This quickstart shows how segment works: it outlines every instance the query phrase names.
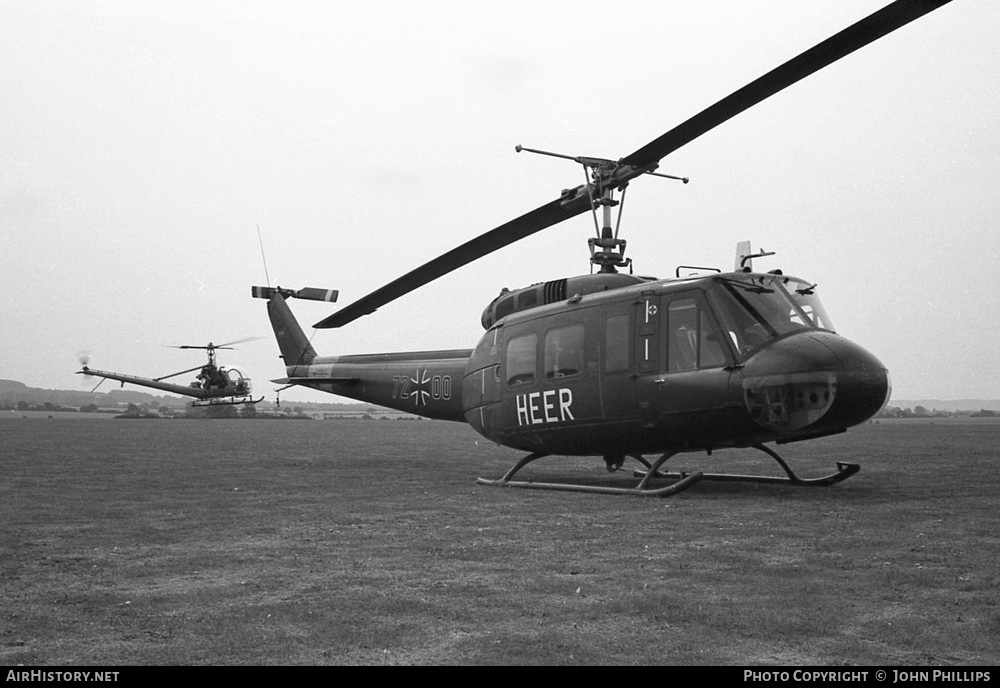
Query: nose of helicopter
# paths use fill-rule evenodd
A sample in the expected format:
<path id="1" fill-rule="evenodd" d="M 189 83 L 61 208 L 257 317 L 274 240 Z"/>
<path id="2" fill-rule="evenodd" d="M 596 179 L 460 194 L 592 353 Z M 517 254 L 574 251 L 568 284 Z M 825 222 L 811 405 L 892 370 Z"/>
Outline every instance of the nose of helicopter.
<path id="1" fill-rule="evenodd" d="M 808 428 L 810 432 L 843 429 L 865 421 L 878 412 L 889 399 L 890 385 L 887 369 L 876 357 L 863 348 L 836 334 L 825 332 L 803 332 L 775 341 L 750 358 L 745 364 L 742 385 L 747 409 L 758 424 L 773 430 L 792 431 Z"/>

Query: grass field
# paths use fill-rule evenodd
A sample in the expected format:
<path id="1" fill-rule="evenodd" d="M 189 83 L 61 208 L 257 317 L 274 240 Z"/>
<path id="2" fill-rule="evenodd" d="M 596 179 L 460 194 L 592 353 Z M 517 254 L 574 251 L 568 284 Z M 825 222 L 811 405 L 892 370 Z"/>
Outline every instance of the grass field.
<path id="1" fill-rule="evenodd" d="M 827 473 L 837 459 L 862 463 L 861 474 L 829 489 L 703 482 L 676 497 L 652 499 L 476 486 L 476 476 L 498 477 L 520 454 L 492 445 L 463 425 L 424 421 L 249 421 L 0 419 L 0 665 L 588 664 L 988 665 L 1000 662 L 1000 470 L 1000 423 L 880 422 L 837 436 L 781 449 L 803 477 Z M 627 473 L 608 476 L 600 459 L 555 459 L 525 468 L 524 479 L 634 482 Z M 770 460 L 755 451 L 676 456 L 670 466 L 775 473 Z"/>

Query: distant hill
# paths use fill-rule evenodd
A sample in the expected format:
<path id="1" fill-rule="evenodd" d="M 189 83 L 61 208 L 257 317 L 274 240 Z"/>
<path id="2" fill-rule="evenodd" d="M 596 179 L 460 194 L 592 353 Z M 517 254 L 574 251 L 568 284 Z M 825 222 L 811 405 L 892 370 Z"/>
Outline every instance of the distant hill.
<path id="1" fill-rule="evenodd" d="M 15 404 L 22 401 L 32 405 L 48 403 L 64 406 L 78 407 L 83 405 L 94 404 L 101 406 L 110 406 L 125 405 L 129 403 L 142 404 L 146 403 L 179 408 L 186 405 L 186 400 L 174 395 L 155 395 L 132 389 L 111 388 L 106 392 L 91 392 L 87 389 L 75 390 L 54 390 L 29 387 L 23 383 L 15 380 L 0 379 L 0 404 Z M 109 386 L 116 383 L 104 383 Z"/>
<path id="2" fill-rule="evenodd" d="M 138 406 L 147 405 L 177 409 L 184 408 L 190 404 L 191 399 L 176 395 L 156 395 L 131 388 L 113 388 L 106 392 L 83 390 L 53 390 L 29 387 L 22 382 L 6 379 L 0 379 L 0 405 L 15 405 L 22 401 L 32 406 L 48 403 L 59 406 L 75 408 L 92 404 L 102 408 L 124 407 L 131 403 Z M 370 404 L 356 403 L 328 403 L 302 402 L 285 400 L 281 407 L 300 408 L 304 411 L 317 412 L 359 412 L 366 409 L 378 409 L 382 408 Z M 274 406 L 272 402 L 265 401 L 260 404 L 261 411 Z M 112 381 L 107 381 L 106 386 L 119 384 Z"/>
<path id="3" fill-rule="evenodd" d="M 937 410 L 950 412 L 987 410 L 1000 411 L 1000 400 L 967 399 L 951 400 L 932 399 L 902 400 L 893 399 L 888 403 L 889 407 L 907 408 L 914 409 L 918 406 L 922 406 L 928 410 Z"/>

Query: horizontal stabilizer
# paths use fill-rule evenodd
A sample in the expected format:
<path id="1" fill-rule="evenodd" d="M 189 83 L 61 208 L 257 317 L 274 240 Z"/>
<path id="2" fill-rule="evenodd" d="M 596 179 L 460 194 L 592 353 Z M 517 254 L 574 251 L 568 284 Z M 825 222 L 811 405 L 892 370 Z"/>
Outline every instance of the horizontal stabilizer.
<path id="1" fill-rule="evenodd" d="M 275 294 L 280 294 L 286 298 L 294 298 L 330 302 L 336 302 L 339 294 L 338 290 L 323 289 L 306 287 L 298 290 L 285 289 L 278 287 L 252 286 L 252 296 L 255 298 L 268 299 L 272 298 Z"/>
<path id="2" fill-rule="evenodd" d="M 360 382 L 360 377 L 342 376 L 310 376 L 306 377 L 291 377 L 272 379 L 272 383 L 289 385 L 315 383 L 355 383 Z"/>

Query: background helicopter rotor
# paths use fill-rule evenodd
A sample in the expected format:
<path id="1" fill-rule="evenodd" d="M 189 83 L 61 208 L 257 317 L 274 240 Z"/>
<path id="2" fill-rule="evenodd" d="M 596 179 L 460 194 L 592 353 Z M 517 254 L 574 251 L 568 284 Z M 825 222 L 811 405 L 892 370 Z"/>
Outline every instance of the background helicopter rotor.
<path id="1" fill-rule="evenodd" d="M 600 171 L 604 188 L 624 188 L 631 179 L 654 171 L 662 158 L 729 119 L 804 78 L 933 10 L 947 4 L 951 0 L 897 0 L 809 49 L 729 95 L 627 156 Z M 563 192 L 559 198 L 466 242 L 368 294 L 315 324 L 314 328 L 337 328 L 373 312 L 382 306 L 458 268 L 533 234 L 591 209 L 593 184 Z"/>
<path id="2" fill-rule="evenodd" d="M 173 345 L 169 348 L 188 349 L 213 350 L 224 349 L 233 349 L 232 345 L 263 339 L 263 337 L 248 337 L 227 342 L 217 345 L 211 342 L 206 345 Z"/>
<path id="3" fill-rule="evenodd" d="M 158 381 L 197 370 L 203 369 L 206 365 L 211 366 L 215 366 L 215 351 L 220 349 L 231 350 L 235 348 L 232 345 L 263 339 L 263 337 L 254 336 L 234 340 L 217 345 L 210 341 L 207 345 L 178 345 L 170 346 L 170 348 L 203 350 L 207 351 L 208 359 L 207 364 L 202 364 L 192 368 L 154 379 Z"/>

